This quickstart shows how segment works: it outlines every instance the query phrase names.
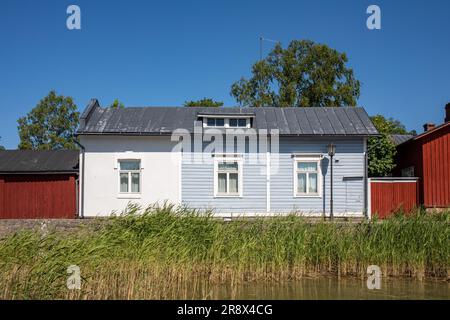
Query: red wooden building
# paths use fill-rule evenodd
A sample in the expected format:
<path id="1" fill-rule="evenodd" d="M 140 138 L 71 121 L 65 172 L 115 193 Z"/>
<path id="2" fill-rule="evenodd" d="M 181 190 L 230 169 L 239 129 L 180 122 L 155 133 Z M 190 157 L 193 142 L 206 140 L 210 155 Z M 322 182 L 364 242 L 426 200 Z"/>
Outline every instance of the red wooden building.
<path id="1" fill-rule="evenodd" d="M 428 123 L 424 125 L 425 131 L 421 134 L 406 139 L 397 145 L 397 149 L 396 162 L 397 166 L 394 172 L 394 176 L 411 177 L 419 177 L 419 203 L 423 205 L 427 208 L 445 208 L 450 207 L 450 103 L 445 106 L 446 115 L 444 123 L 438 126 Z"/>
<path id="2" fill-rule="evenodd" d="M 65 151 L 6 150 L 8 151 L 0 151 L 0 219 L 33 219 L 44 218 L 48 219 L 61 218 L 75 218 L 77 214 L 77 194 L 78 162 L 79 152 L 74 150 Z"/>

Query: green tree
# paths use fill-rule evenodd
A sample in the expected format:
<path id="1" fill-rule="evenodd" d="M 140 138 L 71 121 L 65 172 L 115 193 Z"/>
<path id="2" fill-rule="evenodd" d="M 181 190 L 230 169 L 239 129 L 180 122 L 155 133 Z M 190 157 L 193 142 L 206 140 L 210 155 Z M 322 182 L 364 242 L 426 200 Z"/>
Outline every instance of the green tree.
<path id="1" fill-rule="evenodd" d="M 0 146 L 0 150 L 5 150 L 5 147 L 1 145 Z M 1 136 L 0 139 L 1 141 Z"/>
<path id="2" fill-rule="evenodd" d="M 204 98 L 200 100 L 196 100 L 186 101 L 184 104 L 184 106 L 191 107 L 219 107 L 223 106 L 223 102 L 219 101 L 216 101 L 210 98 Z"/>
<path id="3" fill-rule="evenodd" d="M 352 68 L 346 67 L 347 58 L 345 53 L 341 53 L 323 44 L 317 44 L 308 40 L 293 40 L 285 50 L 278 42 L 267 58 L 255 63 L 252 68 L 252 77 L 248 79 L 242 78 L 231 86 L 231 94 L 241 106 L 251 106 L 308 107 L 313 106 L 355 106 L 360 93 L 360 82 L 355 79 Z"/>
<path id="4" fill-rule="evenodd" d="M 380 134 L 380 137 L 373 137 L 368 139 L 368 172 L 369 176 L 374 176 L 381 177 L 389 175 L 395 167 L 394 158 L 396 154 L 396 147 L 390 136 L 392 134 L 411 134 L 415 135 L 416 131 L 408 131 L 400 121 L 390 118 L 387 119 L 383 116 L 378 114 L 370 118 Z"/>
<path id="5" fill-rule="evenodd" d="M 115 99 L 111 105 L 110 108 L 123 108 L 125 107 L 124 104 L 117 99 Z"/>
<path id="6" fill-rule="evenodd" d="M 48 95 L 41 100 L 26 116 L 18 119 L 18 127 L 20 140 L 19 149 L 49 150 L 64 149 L 75 149 L 76 145 L 74 142 L 74 134 L 78 125 L 79 113 L 71 97 L 66 97 L 61 95 L 57 95 L 55 91 L 50 91 Z"/>

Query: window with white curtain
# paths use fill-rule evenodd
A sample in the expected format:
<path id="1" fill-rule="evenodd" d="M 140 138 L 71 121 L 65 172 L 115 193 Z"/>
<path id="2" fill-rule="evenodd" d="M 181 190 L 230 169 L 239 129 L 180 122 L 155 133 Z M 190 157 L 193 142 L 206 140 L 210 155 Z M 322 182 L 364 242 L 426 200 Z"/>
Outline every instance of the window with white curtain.
<path id="1" fill-rule="evenodd" d="M 294 194 L 297 196 L 320 196 L 321 177 L 320 170 L 320 159 L 302 160 L 296 159 L 294 162 L 295 167 L 294 170 Z"/>
<path id="2" fill-rule="evenodd" d="M 119 160 L 119 189 L 120 193 L 131 194 L 135 194 L 140 193 L 141 169 L 140 160 Z"/>
<path id="3" fill-rule="evenodd" d="M 237 197 L 242 195 L 242 185 L 241 160 L 232 158 L 219 158 L 215 160 L 214 168 L 215 166 L 215 196 L 227 196 L 231 197 L 235 196 Z"/>

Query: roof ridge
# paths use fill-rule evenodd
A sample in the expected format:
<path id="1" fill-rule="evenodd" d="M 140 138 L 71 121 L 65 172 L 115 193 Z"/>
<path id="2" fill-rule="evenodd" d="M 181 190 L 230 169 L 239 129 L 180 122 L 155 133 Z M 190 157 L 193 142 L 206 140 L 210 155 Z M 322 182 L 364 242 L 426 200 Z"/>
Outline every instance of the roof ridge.
<path id="1" fill-rule="evenodd" d="M 160 105 L 152 105 L 140 106 L 130 105 L 123 108 L 116 108 L 114 109 L 120 111 L 122 110 L 140 108 L 165 108 L 200 109 L 220 110 L 229 109 L 245 110 L 256 109 L 278 109 L 282 110 L 287 109 L 298 109 L 302 108 L 309 109 L 353 109 L 357 108 L 360 109 L 364 109 L 364 107 L 358 106 L 323 106 L 301 107 L 287 107 L 271 106 L 259 107 L 251 106 L 247 107 L 231 106 L 212 107 L 202 106 L 188 107 L 190 106 Z M 112 107 L 99 107 L 105 109 L 109 109 Z"/>

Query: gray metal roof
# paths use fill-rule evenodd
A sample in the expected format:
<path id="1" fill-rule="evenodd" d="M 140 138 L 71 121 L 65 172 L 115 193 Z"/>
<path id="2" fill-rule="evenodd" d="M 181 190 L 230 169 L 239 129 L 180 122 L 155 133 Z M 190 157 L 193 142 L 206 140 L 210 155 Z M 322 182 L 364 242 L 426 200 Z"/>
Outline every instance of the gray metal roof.
<path id="1" fill-rule="evenodd" d="M 79 129 L 76 134 L 117 134 L 140 135 L 151 135 L 170 134 L 176 129 L 183 128 L 193 133 L 194 122 L 204 115 L 225 115 L 229 116 L 243 114 L 253 116 L 253 129 L 278 129 L 281 135 L 356 135 L 360 136 L 377 135 L 378 133 L 365 110 L 360 107 L 333 107 L 287 108 L 270 107 L 250 108 L 234 108 L 226 107 L 218 108 L 196 107 L 132 107 L 111 109 L 100 107 L 97 100 L 93 99 L 81 116 Z"/>
<path id="2" fill-rule="evenodd" d="M 0 151 L 0 173 L 74 173 L 78 172 L 78 167 L 79 151 L 75 150 L 54 150 L 50 151 L 46 150 L 6 150 L 4 151 Z"/>
<path id="3" fill-rule="evenodd" d="M 405 142 L 413 138 L 414 136 L 415 135 L 405 134 L 391 134 L 390 136 L 393 142 L 396 146 Z"/>

